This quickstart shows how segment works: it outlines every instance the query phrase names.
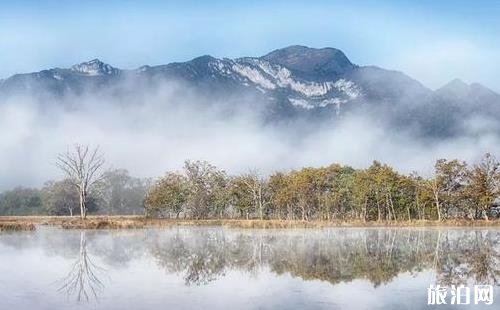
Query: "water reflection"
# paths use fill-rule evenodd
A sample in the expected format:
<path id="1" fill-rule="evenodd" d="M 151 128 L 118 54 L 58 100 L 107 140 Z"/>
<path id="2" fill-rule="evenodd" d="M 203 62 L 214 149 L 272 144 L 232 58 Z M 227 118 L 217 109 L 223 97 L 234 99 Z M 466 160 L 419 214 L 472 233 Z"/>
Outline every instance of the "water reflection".
<path id="1" fill-rule="evenodd" d="M 100 293 L 104 290 L 104 285 L 100 278 L 105 271 L 105 269 L 95 264 L 91 255 L 88 254 L 87 247 L 86 232 L 82 231 L 80 234 L 80 247 L 78 256 L 67 275 L 61 280 L 62 284 L 58 290 L 60 292 L 64 292 L 68 297 L 75 296 L 77 302 L 88 302 L 91 300 L 98 300 Z"/>
<path id="2" fill-rule="evenodd" d="M 120 282 L 135 277 L 148 281 L 153 277 L 163 277 L 173 295 L 170 302 L 176 298 L 191 298 L 188 292 L 196 288 L 211 287 L 224 280 L 233 285 L 235 273 L 239 282 L 257 283 L 256 278 L 263 274 L 276 278 L 291 277 L 309 285 L 309 280 L 319 280 L 333 288 L 340 284 L 354 287 L 355 280 L 368 282 L 375 291 L 408 275 L 415 278 L 422 274 L 433 275 L 418 292 L 426 295 L 426 287 L 431 284 L 454 285 L 492 284 L 498 287 L 500 274 L 500 229 L 377 229 L 269 230 L 236 230 L 219 228 L 185 227 L 175 227 L 166 229 L 155 229 L 112 231 L 68 231 L 51 228 L 40 228 L 37 232 L 11 233 L 0 233 L 0 262 L 4 253 L 12 252 L 15 257 L 23 257 L 23 251 L 33 251 L 43 260 L 62 259 L 68 267 L 48 266 L 61 274 L 66 273 L 57 291 L 82 302 L 97 300 L 111 290 L 108 295 L 121 298 L 123 294 L 130 294 L 119 290 Z M 160 299 L 165 297 L 165 291 L 156 292 L 154 286 L 145 288 L 145 292 Z M 103 279 L 109 275 L 110 280 L 114 282 L 113 287 L 105 287 Z M 151 299 L 151 296 L 142 296 L 141 302 Z M 289 293 L 284 285 L 283 290 L 286 297 Z M 426 297 L 419 296 L 419 300 L 426 302 Z M 130 284 L 120 289 L 130 289 Z M 44 254 L 39 254 L 35 249 L 39 249 Z"/>
<path id="3" fill-rule="evenodd" d="M 457 284 L 467 284 L 470 280 L 483 284 L 498 284 L 498 277 L 500 273 L 499 231 L 433 231 L 392 229 L 348 230 L 336 230 L 313 232 L 276 232 L 238 233 L 219 230 L 204 230 L 186 231 L 182 229 L 172 234 L 153 234 L 150 249 L 159 264 L 168 272 L 183 273 L 186 284 L 206 284 L 223 276 L 230 269 L 237 269 L 254 273 L 266 266 L 277 274 L 289 273 L 304 280 L 315 279 L 327 281 L 332 284 L 351 281 L 355 279 L 367 279 L 375 286 L 389 282 L 403 272 L 417 273 L 426 269 L 432 269 L 437 275 L 440 284 L 446 285 Z"/>

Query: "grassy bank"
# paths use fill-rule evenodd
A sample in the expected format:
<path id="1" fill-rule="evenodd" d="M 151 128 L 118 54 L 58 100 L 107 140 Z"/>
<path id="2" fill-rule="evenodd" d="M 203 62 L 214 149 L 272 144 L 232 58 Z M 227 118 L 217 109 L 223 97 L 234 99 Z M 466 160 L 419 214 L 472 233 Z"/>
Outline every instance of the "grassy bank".
<path id="1" fill-rule="evenodd" d="M 187 226 L 222 226 L 234 228 L 312 228 L 335 227 L 424 227 L 429 226 L 488 227 L 493 226 L 500 227 L 500 220 L 492 220 L 488 221 L 480 220 L 456 220 L 434 221 L 383 221 L 379 222 L 373 221 L 369 222 L 336 220 L 332 221 L 298 221 L 276 220 L 264 220 L 252 219 L 248 220 L 230 219 L 211 219 L 203 220 L 181 219 L 157 219 L 147 218 L 140 216 L 90 216 L 84 221 L 77 217 L 57 216 L 19 216 L 15 217 L 0 217 L 0 230 L 34 230 L 37 225 L 45 225 L 61 227 L 67 229 L 129 229 L 149 227 L 159 227 L 180 225 Z"/>
<path id="2" fill-rule="evenodd" d="M 36 227 L 34 223 L 29 221 L 18 220 L 14 220 L 12 221 L 0 221 L 0 231 L 31 231 L 36 229 Z"/>

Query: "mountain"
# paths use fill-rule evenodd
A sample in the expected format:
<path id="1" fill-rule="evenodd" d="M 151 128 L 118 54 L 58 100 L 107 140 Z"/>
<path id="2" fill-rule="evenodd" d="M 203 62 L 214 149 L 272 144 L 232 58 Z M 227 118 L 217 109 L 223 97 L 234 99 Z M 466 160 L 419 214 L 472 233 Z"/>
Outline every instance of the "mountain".
<path id="1" fill-rule="evenodd" d="M 338 79 L 347 73 L 350 72 L 356 68 L 345 55 L 342 51 L 332 48 L 313 49 L 303 46 L 292 46 L 282 49 L 276 50 L 260 58 L 270 63 L 282 66 L 293 72 L 295 76 L 305 79 L 330 81 L 333 79 Z"/>
<path id="2" fill-rule="evenodd" d="M 303 46 L 292 46 L 273 51 L 261 57 L 246 57 L 234 59 L 219 59 L 206 55 L 188 61 L 155 66 L 145 66 L 132 70 L 118 69 L 97 59 L 75 65 L 67 69 L 55 68 L 33 73 L 15 75 L 0 82 L 0 103 L 16 96 L 31 96 L 41 104 L 70 96 L 79 96 L 90 93 L 98 94 L 103 93 L 119 98 L 128 98 L 132 95 L 138 96 L 155 88 L 173 84 L 181 84 L 186 93 L 195 93 L 210 102 L 228 101 L 235 105 L 244 104 L 240 98 L 251 98 L 246 104 L 258 103 L 265 121 L 284 121 L 299 119 L 309 122 L 324 121 L 329 122 L 346 115 L 367 112 L 382 123 L 405 129 L 416 129 L 422 134 L 435 137 L 456 135 L 464 130 L 464 119 L 470 115 L 496 119 L 500 118 L 500 95 L 479 84 L 467 84 L 457 79 L 434 92 L 403 73 L 372 66 L 360 66 L 353 64 L 343 52 L 334 48 L 311 48 Z"/>
<path id="3" fill-rule="evenodd" d="M 478 112 L 485 113 L 496 113 L 500 112 L 500 95 L 478 83 L 467 84 L 459 79 L 453 80 L 436 91 L 436 96 L 439 100 L 455 104 L 459 106 L 468 113 L 474 113 Z"/>
<path id="4" fill-rule="evenodd" d="M 85 62 L 72 66 L 70 70 L 71 71 L 78 74 L 90 76 L 118 75 L 122 71 L 102 62 L 98 59 L 95 59 L 88 62 Z"/>

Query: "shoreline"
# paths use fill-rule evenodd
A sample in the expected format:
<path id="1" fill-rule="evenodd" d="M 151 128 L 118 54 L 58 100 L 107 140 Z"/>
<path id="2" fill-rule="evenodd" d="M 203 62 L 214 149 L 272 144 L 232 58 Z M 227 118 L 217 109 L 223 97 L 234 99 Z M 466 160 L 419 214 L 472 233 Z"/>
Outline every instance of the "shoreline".
<path id="1" fill-rule="evenodd" d="M 200 220 L 190 219 L 167 219 L 147 218 L 143 216 L 134 216 L 116 215 L 112 216 L 98 215 L 88 216 L 86 220 L 82 220 L 76 216 L 0 216 L 0 231 L 28 231 L 35 230 L 37 226 L 41 225 L 59 227 L 66 229 L 137 229 L 149 227 L 192 226 L 220 226 L 232 228 L 262 229 L 299 228 L 358 227 L 450 227 L 500 227 L 500 219 L 488 220 L 445 220 L 441 221 L 429 220 L 397 221 L 372 221 L 366 222 L 350 220 L 338 220 L 322 221 L 316 220 L 310 221 L 265 219 L 267 220 L 253 219 L 204 219 Z"/>

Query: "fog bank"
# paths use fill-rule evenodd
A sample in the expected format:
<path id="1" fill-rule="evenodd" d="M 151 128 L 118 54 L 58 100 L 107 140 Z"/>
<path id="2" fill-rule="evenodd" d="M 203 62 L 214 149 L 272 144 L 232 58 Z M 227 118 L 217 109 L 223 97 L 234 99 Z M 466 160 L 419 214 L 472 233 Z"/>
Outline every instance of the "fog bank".
<path id="1" fill-rule="evenodd" d="M 434 161 L 439 158 L 458 158 L 468 161 L 475 161 L 486 152 L 499 153 L 499 138 L 490 130 L 498 124 L 480 119 L 471 119 L 465 126 L 469 129 L 467 134 L 457 138 L 438 141 L 429 141 L 417 138 L 412 133 L 392 129 L 379 118 L 363 113 L 358 113 L 322 124 L 292 123 L 287 125 L 261 122 L 260 117 L 262 106 L 250 98 L 242 98 L 238 101 L 210 102 L 190 92 L 185 92 L 186 96 L 179 96 L 179 88 L 172 87 L 149 91 L 147 96 L 115 99 L 111 94 L 76 96 L 59 101 L 40 103 L 25 97 L 11 98 L 0 105 L 0 191 L 17 186 L 40 186 L 45 180 L 61 178 L 62 174 L 54 165 L 56 155 L 77 143 L 82 144 L 99 145 L 106 156 L 108 167 L 128 169 L 132 175 L 143 177 L 158 177 L 168 170 L 180 169 L 185 159 L 204 159 L 233 174 L 254 168 L 265 174 L 278 170 L 327 165 L 333 162 L 366 168 L 374 159 L 385 162 L 404 172 L 416 171 L 430 175 Z"/>

